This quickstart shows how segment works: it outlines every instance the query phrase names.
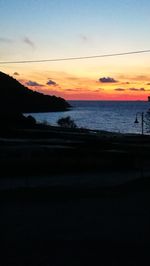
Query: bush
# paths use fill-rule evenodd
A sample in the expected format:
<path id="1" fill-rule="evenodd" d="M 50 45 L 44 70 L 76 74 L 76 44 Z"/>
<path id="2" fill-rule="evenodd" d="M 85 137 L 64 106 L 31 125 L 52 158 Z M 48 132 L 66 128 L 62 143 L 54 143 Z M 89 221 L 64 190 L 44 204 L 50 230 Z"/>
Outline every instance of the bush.
<path id="1" fill-rule="evenodd" d="M 70 116 L 68 116 L 64 118 L 60 118 L 57 122 L 57 123 L 60 127 L 71 128 L 77 128 L 77 126 L 74 121 L 74 120 L 71 119 Z"/>

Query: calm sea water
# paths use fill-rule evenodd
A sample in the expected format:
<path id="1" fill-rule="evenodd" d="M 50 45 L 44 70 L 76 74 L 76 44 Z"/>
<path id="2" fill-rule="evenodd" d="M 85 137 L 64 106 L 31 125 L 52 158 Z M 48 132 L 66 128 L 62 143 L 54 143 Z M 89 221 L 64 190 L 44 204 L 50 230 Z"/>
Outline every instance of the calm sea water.
<path id="1" fill-rule="evenodd" d="M 76 126 L 92 129 L 104 130 L 113 132 L 130 133 L 141 133 L 141 114 L 138 114 L 139 125 L 134 123 L 137 112 L 146 112 L 150 107 L 150 102 L 138 101 L 68 101 L 72 106 L 71 111 L 64 112 L 40 113 L 32 114 L 36 119 L 36 120 L 41 122 L 45 121 L 51 125 L 57 125 L 57 120 L 63 117 L 70 116 L 75 122 L 78 125 Z"/>

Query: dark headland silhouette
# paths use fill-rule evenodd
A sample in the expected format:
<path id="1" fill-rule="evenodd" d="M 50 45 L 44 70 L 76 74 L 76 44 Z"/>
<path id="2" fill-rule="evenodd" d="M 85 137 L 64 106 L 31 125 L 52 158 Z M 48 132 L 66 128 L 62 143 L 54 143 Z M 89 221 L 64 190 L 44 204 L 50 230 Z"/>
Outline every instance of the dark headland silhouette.
<path id="1" fill-rule="evenodd" d="M 69 103 L 62 98 L 54 96 L 45 95 L 41 93 L 34 91 L 31 90 L 24 86 L 12 77 L 2 72 L 0 72 L 0 112 L 3 113 L 22 112 L 20 113 L 37 112 L 43 112 L 60 111 L 64 111 L 66 110 L 70 107 Z"/>

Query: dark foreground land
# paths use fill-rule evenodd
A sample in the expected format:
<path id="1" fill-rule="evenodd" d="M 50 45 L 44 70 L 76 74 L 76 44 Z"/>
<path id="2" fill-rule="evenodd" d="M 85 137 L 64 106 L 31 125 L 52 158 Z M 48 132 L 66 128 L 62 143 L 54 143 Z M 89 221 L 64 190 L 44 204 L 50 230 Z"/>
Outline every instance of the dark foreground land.
<path id="1" fill-rule="evenodd" d="M 1 246 L 0 265 L 102 265 L 149 265 L 150 259 L 150 171 L 149 163 L 150 149 L 150 136 L 121 135 L 103 132 L 98 132 L 79 130 L 62 130 L 52 127 L 48 129 L 13 130 L 1 133 L 0 146 L 0 163 L 1 173 L 0 184 L 1 188 L 0 195 L 1 216 L 0 223 L 0 238 Z"/>

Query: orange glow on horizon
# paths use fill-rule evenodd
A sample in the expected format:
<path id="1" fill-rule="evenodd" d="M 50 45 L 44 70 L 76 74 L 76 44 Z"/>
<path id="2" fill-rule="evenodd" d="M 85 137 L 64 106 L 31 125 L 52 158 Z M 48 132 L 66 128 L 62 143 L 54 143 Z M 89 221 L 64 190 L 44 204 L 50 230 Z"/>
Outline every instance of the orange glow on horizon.
<path id="1" fill-rule="evenodd" d="M 30 79 L 18 79 L 22 84 L 26 86 L 30 89 L 46 94 L 50 95 L 54 95 L 65 98 L 67 100 L 146 100 L 150 93 L 150 84 L 148 83 L 148 79 L 144 81 L 144 77 L 137 77 L 137 79 L 133 77 L 128 77 L 126 83 L 123 79 L 116 82 L 109 82 L 103 83 L 93 79 L 80 77 L 71 77 L 64 74 L 57 73 L 57 75 L 53 73 L 53 75 L 49 75 L 49 78 L 47 78 L 36 75 L 31 76 Z M 34 86 L 33 82 L 32 86 L 28 85 L 28 81 L 36 82 L 38 86 Z M 49 81 L 49 85 L 47 84 Z"/>
<path id="2" fill-rule="evenodd" d="M 119 73 L 118 74 L 112 73 L 101 73 L 101 75 L 95 73 L 92 75 L 82 76 L 81 73 L 73 74 L 61 71 L 49 71 L 43 70 L 43 71 L 35 69 L 34 71 L 29 69 L 25 71 L 20 71 L 17 68 L 13 76 L 12 72 L 2 71 L 12 76 L 25 86 L 32 90 L 33 90 L 49 95 L 54 95 L 60 97 L 62 97 L 67 100 L 122 100 L 120 101 L 129 100 L 143 100 L 147 101 L 147 98 L 150 94 L 150 76 L 148 73 L 144 74 L 135 74 L 131 73 L 126 75 Z M 18 75 L 15 74 L 18 73 Z"/>

